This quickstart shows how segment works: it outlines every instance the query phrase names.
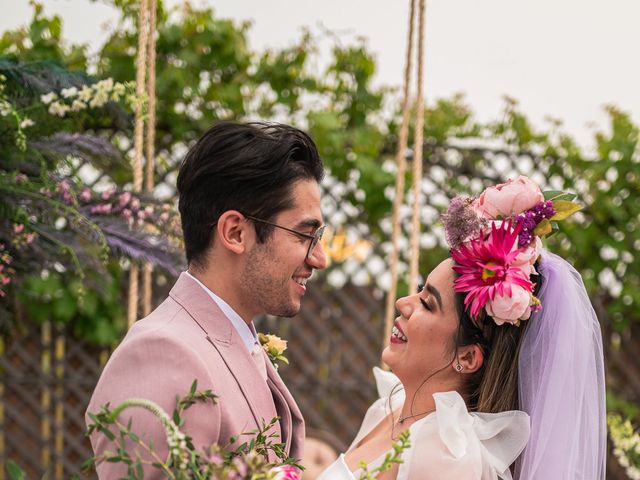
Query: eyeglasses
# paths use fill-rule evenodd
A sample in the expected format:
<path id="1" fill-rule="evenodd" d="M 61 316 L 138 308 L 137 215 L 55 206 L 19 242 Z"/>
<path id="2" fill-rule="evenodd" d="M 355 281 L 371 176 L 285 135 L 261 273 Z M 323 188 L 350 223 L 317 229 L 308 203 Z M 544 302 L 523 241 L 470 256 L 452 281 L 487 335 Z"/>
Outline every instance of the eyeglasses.
<path id="1" fill-rule="evenodd" d="M 313 235 L 297 231 L 274 223 L 254 217 L 249 215 L 245 215 L 246 218 L 275 227 L 281 229 L 305 239 L 311 240 L 305 259 L 306 261 L 313 252 L 315 248 L 321 240 L 326 226 L 319 227 Z"/>

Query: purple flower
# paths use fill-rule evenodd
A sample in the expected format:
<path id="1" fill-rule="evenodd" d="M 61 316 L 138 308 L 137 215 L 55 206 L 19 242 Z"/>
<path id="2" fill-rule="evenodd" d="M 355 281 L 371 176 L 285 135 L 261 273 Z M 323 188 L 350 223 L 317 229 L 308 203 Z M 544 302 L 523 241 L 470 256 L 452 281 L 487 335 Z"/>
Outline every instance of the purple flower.
<path id="1" fill-rule="evenodd" d="M 446 213 L 442 215 L 442 220 L 444 224 L 446 238 L 449 244 L 450 248 L 456 250 L 466 241 L 477 236 L 480 230 L 487 221 L 478 216 L 472 205 L 473 200 L 467 197 L 455 196 L 451 201 Z"/>
<path id="2" fill-rule="evenodd" d="M 556 214 L 556 210 L 553 207 L 553 201 L 546 201 L 536 204 L 535 206 L 516 217 L 516 221 L 522 225 L 522 228 L 519 239 L 519 247 L 528 247 L 533 240 L 534 236 L 533 232 L 540 222 L 541 222 L 545 219 L 550 219 Z"/>

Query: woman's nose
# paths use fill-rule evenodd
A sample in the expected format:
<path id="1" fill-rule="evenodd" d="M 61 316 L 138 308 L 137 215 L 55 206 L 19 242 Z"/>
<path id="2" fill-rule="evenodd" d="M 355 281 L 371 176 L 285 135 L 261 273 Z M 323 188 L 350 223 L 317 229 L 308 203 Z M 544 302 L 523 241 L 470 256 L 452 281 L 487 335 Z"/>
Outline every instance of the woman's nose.
<path id="1" fill-rule="evenodd" d="M 397 311 L 399 312 L 401 316 L 407 319 L 411 316 L 412 309 L 409 295 L 401 298 L 396 300 L 395 306 Z"/>

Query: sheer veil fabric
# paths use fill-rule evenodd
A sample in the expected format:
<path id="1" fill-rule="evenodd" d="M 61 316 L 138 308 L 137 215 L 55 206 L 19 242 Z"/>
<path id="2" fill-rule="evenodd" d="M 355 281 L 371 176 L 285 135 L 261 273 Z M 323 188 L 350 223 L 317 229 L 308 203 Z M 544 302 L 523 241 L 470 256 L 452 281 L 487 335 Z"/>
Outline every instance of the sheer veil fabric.
<path id="1" fill-rule="evenodd" d="M 542 303 L 542 311 L 532 314 L 519 356 L 519 382 L 520 408 L 531 416 L 531 437 L 516 467 L 516 479 L 521 480 L 556 479 L 561 480 L 597 480 L 605 478 L 606 447 L 606 418 L 603 350 L 600 326 L 580 276 L 574 268 L 563 259 L 547 251 L 542 251 L 539 269 L 542 276 L 542 285 L 539 297 Z"/>

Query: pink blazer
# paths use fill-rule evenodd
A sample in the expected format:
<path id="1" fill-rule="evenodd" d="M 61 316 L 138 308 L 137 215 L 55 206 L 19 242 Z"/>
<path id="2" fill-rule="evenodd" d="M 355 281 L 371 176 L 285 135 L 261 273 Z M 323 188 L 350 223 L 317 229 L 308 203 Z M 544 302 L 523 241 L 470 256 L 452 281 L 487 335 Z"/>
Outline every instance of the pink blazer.
<path id="1" fill-rule="evenodd" d="M 89 404 L 87 412 L 96 412 L 108 402 L 112 407 L 129 398 L 150 398 L 171 415 L 176 403 L 176 396 L 186 394 L 194 379 L 198 380 L 198 390 L 211 389 L 218 397 L 216 405 L 197 403 L 185 411 L 183 431 L 192 438 L 196 448 L 203 449 L 215 443 L 231 448 L 230 437 L 256 429 L 276 416 L 281 417 L 277 430 L 290 456 L 302 459 L 305 432 L 303 418 L 293 398 L 269 360 L 265 357 L 268 378 L 266 383 L 234 327 L 206 292 L 184 273 L 179 278 L 165 301 L 147 317 L 135 323 L 111 356 L 102 373 Z M 142 408 L 133 407 L 123 412 L 119 420 L 126 424 L 131 418 L 132 428 L 147 444 L 151 441 L 163 461 L 167 454 L 166 436 L 159 420 Z M 127 472 L 120 464 L 103 462 L 96 468 L 100 479 L 118 478 Z M 103 434 L 92 434 L 91 439 L 92 447 L 97 454 L 114 447 Z M 145 479 L 164 478 L 157 469 L 145 469 Z M 243 443 L 248 437 L 238 439 L 238 444 Z"/>

